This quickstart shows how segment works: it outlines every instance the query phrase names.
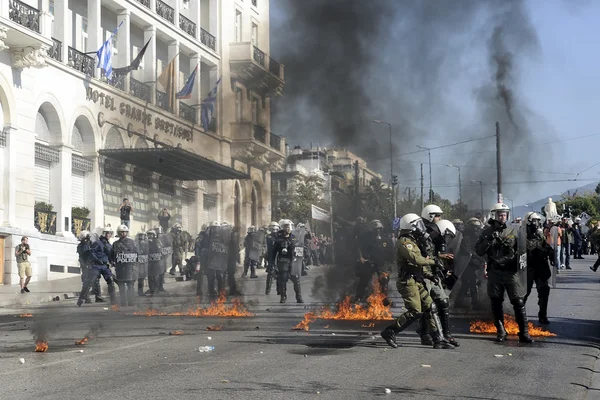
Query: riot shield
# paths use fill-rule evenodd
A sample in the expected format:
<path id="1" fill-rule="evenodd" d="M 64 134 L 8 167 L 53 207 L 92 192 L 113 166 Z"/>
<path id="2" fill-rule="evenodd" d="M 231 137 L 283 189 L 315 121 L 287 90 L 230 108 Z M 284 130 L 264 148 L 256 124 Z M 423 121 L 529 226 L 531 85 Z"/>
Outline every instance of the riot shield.
<path id="1" fill-rule="evenodd" d="M 171 269 L 172 265 L 173 245 L 172 247 L 173 241 L 173 234 L 169 232 L 160 236 L 160 240 L 162 245 L 162 254 L 163 256 L 161 261 L 163 272 Z"/>
<path id="2" fill-rule="evenodd" d="M 518 286 L 519 286 L 517 291 L 520 297 L 524 297 L 527 292 L 527 226 L 525 222 L 516 230 L 517 236 L 517 276 Z"/>
<path id="3" fill-rule="evenodd" d="M 292 232 L 294 237 L 293 242 L 295 247 L 294 250 L 294 257 L 292 261 L 291 268 L 291 275 L 295 275 L 300 276 L 302 271 L 303 262 L 304 256 L 304 250 L 305 238 L 307 231 L 304 227 L 296 227 Z"/>
<path id="4" fill-rule="evenodd" d="M 252 240 L 248 255 L 249 259 L 258 262 L 263 251 L 263 247 L 265 244 L 265 238 L 266 234 L 263 230 L 259 230 L 252 235 Z"/>
<path id="5" fill-rule="evenodd" d="M 209 238 L 209 245 L 207 255 L 207 268 L 211 270 L 222 271 L 226 271 L 228 265 L 231 237 L 232 239 L 232 228 L 229 226 L 216 226 L 210 227 Z"/>
<path id="6" fill-rule="evenodd" d="M 144 235 L 143 239 L 138 235 L 135 242 L 136 243 L 136 247 L 138 251 L 138 279 L 145 279 L 148 275 L 148 242 Z"/>
<path id="7" fill-rule="evenodd" d="M 117 281 L 133 281 L 137 280 L 137 272 L 138 252 L 134 241 L 129 238 L 124 238 L 116 241 L 113 245 L 113 249 L 115 260 L 115 269 Z"/>
<path id="8" fill-rule="evenodd" d="M 163 273 L 163 265 L 162 261 L 163 257 L 162 250 L 162 245 L 159 239 L 156 239 L 152 241 L 148 241 L 148 276 L 153 277 L 157 276 Z"/>

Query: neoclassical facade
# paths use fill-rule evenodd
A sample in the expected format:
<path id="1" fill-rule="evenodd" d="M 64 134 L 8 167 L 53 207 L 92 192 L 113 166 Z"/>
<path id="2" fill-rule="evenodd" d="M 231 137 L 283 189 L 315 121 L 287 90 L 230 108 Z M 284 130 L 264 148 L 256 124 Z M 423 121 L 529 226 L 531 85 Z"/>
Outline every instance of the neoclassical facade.
<path id="1" fill-rule="evenodd" d="M 171 224 L 178 222 L 195 237 L 203 223 L 218 220 L 242 227 L 267 224 L 271 218 L 271 172 L 281 169 L 286 151 L 284 139 L 270 132 L 270 98 L 283 90 L 283 67 L 269 57 L 269 5 L 267 0 L 164 0 L 0 0 L 0 105 L 3 130 L 0 139 L 2 161 L 0 215 L 0 246 L 3 250 L 0 276 L 4 284 L 18 283 L 14 249 L 23 234 L 30 237 L 34 280 L 58 279 L 78 275 L 75 234 L 82 229 L 96 230 L 107 224 L 119 225 L 118 207 L 125 196 L 133 203 L 131 233 L 156 225 L 158 211 L 166 206 L 172 214 Z M 128 66 L 146 42 L 150 43 L 140 68 L 124 77 L 108 81 L 97 67 L 94 53 L 121 22 L 117 37 L 113 39 L 113 67 Z M 156 79 L 173 58 L 176 66 L 176 87 L 180 90 L 197 65 L 199 69 L 191 98 L 167 104 L 165 90 Z M 200 103 L 221 77 L 217 100 L 208 130 L 201 126 Z"/>

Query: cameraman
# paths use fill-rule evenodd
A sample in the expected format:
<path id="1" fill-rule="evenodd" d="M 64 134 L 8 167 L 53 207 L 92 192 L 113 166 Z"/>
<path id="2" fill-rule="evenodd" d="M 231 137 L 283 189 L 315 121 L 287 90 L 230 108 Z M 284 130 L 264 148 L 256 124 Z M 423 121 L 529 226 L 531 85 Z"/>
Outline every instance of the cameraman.
<path id="1" fill-rule="evenodd" d="M 20 280 L 21 293 L 30 292 L 27 286 L 31 279 L 32 275 L 32 270 L 28 258 L 31 254 L 30 248 L 28 244 L 28 237 L 23 236 L 20 244 L 16 246 L 15 250 L 15 254 L 19 272 Z"/>

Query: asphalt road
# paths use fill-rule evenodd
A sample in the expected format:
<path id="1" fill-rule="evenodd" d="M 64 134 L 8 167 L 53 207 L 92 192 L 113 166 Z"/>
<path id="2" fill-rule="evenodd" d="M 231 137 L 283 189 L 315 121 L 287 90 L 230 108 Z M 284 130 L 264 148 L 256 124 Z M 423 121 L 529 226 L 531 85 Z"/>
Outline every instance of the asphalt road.
<path id="1" fill-rule="evenodd" d="M 315 321 L 308 332 L 291 330 L 307 311 L 321 304 L 310 297 L 311 288 L 325 268 L 315 269 L 302 279 L 306 305 L 296 305 L 291 295 L 288 304 L 280 305 L 276 295 L 264 296 L 264 280 L 245 280 L 245 302 L 255 317 L 238 318 L 161 316 L 157 317 L 133 316 L 134 309 L 105 310 L 106 305 L 75 306 L 75 300 L 26 309 L 4 309 L 0 319 L 0 383 L 2 399 L 181 399 L 185 398 L 220 399 L 369 399 L 378 397 L 428 399 L 591 399 L 600 397 L 600 383 L 598 379 L 600 350 L 600 275 L 594 275 L 588 268 L 589 262 L 576 261 L 573 271 L 565 271 L 558 277 L 559 287 L 551 293 L 549 329 L 559 336 L 541 339 L 531 346 L 519 345 L 514 336 L 505 344 L 494 343 L 492 335 L 469 334 L 468 323 L 477 317 L 456 313 L 453 319 L 454 330 L 462 345 L 456 350 L 436 350 L 421 346 L 412 327 L 400 336 L 404 346 L 395 350 L 387 347 L 377 333 L 387 322 L 378 321 L 373 328 L 363 328 L 364 321 Z M 170 311 L 184 309 L 195 300 L 190 283 L 179 283 L 169 298 L 152 298 L 152 305 Z M 49 350 L 45 353 L 34 353 L 33 331 L 48 334 Z M 96 330 L 94 339 L 81 347 L 74 344 L 92 329 Z M 535 320 L 535 294 L 527 309 Z M 199 346 L 215 346 L 213 351 L 200 353 Z M 206 331 L 207 326 L 222 325 L 222 331 Z M 147 309 L 150 300 L 144 299 L 138 308 Z M 395 299 L 395 313 L 400 312 L 401 300 Z M 32 319 L 18 316 L 27 312 L 33 314 Z M 178 329 L 183 335 L 168 335 Z"/>

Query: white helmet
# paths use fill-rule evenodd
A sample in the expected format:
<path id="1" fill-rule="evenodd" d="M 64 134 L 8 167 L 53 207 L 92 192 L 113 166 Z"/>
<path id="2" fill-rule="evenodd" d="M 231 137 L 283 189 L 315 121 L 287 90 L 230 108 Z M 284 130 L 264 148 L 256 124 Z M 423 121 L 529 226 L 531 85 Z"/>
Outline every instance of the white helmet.
<path id="1" fill-rule="evenodd" d="M 256 230 L 255 226 L 251 225 L 253 226 L 249 226 L 247 230 L 248 235 L 249 234 L 257 232 L 256 231 Z"/>
<path id="2" fill-rule="evenodd" d="M 214 221 L 210 223 L 210 227 L 216 227 L 220 226 L 220 223 L 218 221 Z"/>
<path id="3" fill-rule="evenodd" d="M 204 231 L 208 228 L 209 224 L 208 223 L 204 223 L 201 228 L 201 231 Z"/>
<path id="4" fill-rule="evenodd" d="M 154 230 L 148 230 L 146 233 L 147 236 L 151 236 L 156 237 L 157 235 L 156 231 Z"/>
<path id="5" fill-rule="evenodd" d="M 111 233 L 111 234 L 115 232 L 113 231 L 112 227 L 109 225 L 104 228 L 103 228 L 102 232 L 103 234 L 107 233 Z"/>
<path id="6" fill-rule="evenodd" d="M 278 231 L 280 227 L 278 223 L 274 221 L 272 221 L 269 225 L 269 229 L 271 232 Z"/>
<path id="7" fill-rule="evenodd" d="M 372 229 L 374 230 L 379 229 L 383 229 L 383 225 L 380 220 L 372 220 L 370 224 Z"/>
<path id="8" fill-rule="evenodd" d="M 182 228 L 181 224 L 177 223 L 175 224 L 174 224 L 172 229 L 174 230 L 178 230 L 182 229 Z"/>
<path id="9" fill-rule="evenodd" d="M 300 228 L 305 228 L 305 224 L 303 223 L 298 223 L 297 227 Z"/>
<path id="10" fill-rule="evenodd" d="M 129 232 L 129 228 L 126 225 L 122 224 L 123 225 L 119 225 L 117 229 L 117 233 L 124 232 Z"/>
<path id="11" fill-rule="evenodd" d="M 87 238 L 89 238 L 91 237 L 91 233 L 88 231 L 85 230 L 80 232 L 78 239 L 81 241 Z"/>
<path id="12" fill-rule="evenodd" d="M 222 221 L 221 226 L 226 226 L 224 227 L 230 226 L 227 222 L 223 222 Z"/>
<path id="13" fill-rule="evenodd" d="M 162 234 L 162 226 L 158 224 L 159 225 L 155 225 L 153 229 L 156 233 L 157 235 Z"/>
<path id="14" fill-rule="evenodd" d="M 507 214 L 507 221 L 510 215 L 510 209 L 506 204 L 502 203 L 495 203 L 492 207 L 490 211 L 491 213 L 491 217 L 496 220 L 497 220 L 497 213 L 500 212 L 506 212 Z"/>
<path id="15" fill-rule="evenodd" d="M 439 206 L 431 204 L 433 205 L 428 205 L 424 207 L 421 213 L 421 217 L 425 220 L 432 222 L 434 218 L 433 216 L 436 215 L 442 215 L 443 213 L 442 209 Z"/>
<path id="16" fill-rule="evenodd" d="M 410 213 L 403 216 L 400 221 L 400 229 L 406 231 L 413 231 L 418 225 L 422 231 L 425 231 L 425 227 L 421 217 L 414 213 Z"/>
<path id="17" fill-rule="evenodd" d="M 580 217 L 576 217 L 575 219 L 575 223 L 580 223 L 581 222 L 581 218 Z"/>
<path id="18" fill-rule="evenodd" d="M 454 224 L 452 222 L 448 220 L 443 219 L 436 223 L 440 231 L 443 236 L 448 235 L 455 236 L 456 234 L 456 228 Z"/>

